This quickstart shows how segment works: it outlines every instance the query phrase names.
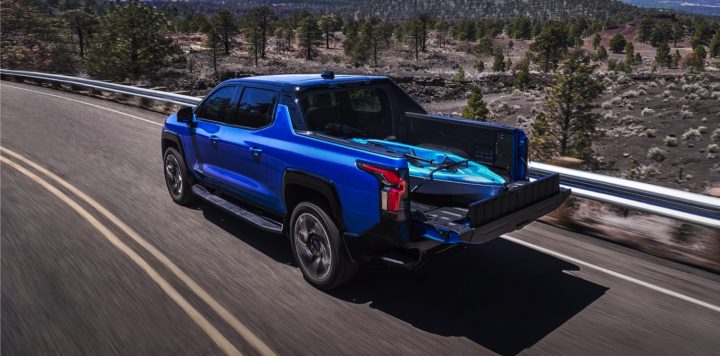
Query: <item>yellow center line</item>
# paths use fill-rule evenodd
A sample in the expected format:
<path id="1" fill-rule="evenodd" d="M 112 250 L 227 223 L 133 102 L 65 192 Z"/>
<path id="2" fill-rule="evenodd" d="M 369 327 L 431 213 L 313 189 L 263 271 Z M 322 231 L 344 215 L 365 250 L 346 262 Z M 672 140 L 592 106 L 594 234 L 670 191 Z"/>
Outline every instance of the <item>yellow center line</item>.
<path id="1" fill-rule="evenodd" d="M 133 229 L 99 203 L 65 180 L 43 167 L 21 155 L 0 145 L 0 152 L 9 155 L 35 169 L 77 196 L 114 224 L 146 250 L 161 263 L 214 311 L 240 335 L 261 354 L 270 356 L 275 354 L 266 344 L 216 300 L 164 254 L 153 245 L 143 238 Z"/>
<path id="2" fill-rule="evenodd" d="M 61 191 L 37 175 L 16 163 L 4 157 L 0 156 L 0 162 L 8 165 L 24 175 L 54 195 L 64 203 L 74 210 L 92 226 L 97 230 L 114 246 L 125 254 L 153 280 L 190 318 L 213 340 L 222 351 L 229 355 L 242 355 L 240 351 L 231 343 L 197 310 L 155 270 L 139 255 L 127 245 L 120 240 L 116 235 L 94 217 L 90 213 Z"/>

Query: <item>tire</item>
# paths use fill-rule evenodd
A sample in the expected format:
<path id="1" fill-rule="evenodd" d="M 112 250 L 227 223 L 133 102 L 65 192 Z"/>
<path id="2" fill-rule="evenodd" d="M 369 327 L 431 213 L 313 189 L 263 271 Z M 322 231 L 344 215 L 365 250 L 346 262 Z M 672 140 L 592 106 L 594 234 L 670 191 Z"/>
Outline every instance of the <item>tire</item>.
<path id="1" fill-rule="evenodd" d="M 182 156 L 175 148 L 171 147 L 165 150 L 164 157 L 164 174 L 167 188 L 170 195 L 175 202 L 181 205 L 185 205 L 195 200 L 195 196 L 192 192 L 192 184 L 193 182 L 189 176 L 186 165 Z"/>
<path id="2" fill-rule="evenodd" d="M 304 276 L 307 281 L 319 289 L 328 290 L 334 289 L 346 283 L 356 275 L 359 265 L 351 259 L 343 245 L 343 241 L 338 228 L 333 220 L 321 206 L 325 206 L 317 201 L 300 202 L 294 209 L 290 221 L 290 227 L 289 232 L 293 256 Z"/>

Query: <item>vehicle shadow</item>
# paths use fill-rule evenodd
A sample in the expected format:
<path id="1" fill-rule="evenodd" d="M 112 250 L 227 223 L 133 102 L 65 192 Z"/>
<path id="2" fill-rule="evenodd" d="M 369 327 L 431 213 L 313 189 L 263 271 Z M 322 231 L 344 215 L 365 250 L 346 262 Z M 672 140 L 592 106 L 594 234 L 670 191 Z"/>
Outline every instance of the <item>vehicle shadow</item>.
<path id="1" fill-rule="evenodd" d="M 288 265 L 294 265 L 294 261 L 291 253 L 289 242 L 285 238 L 273 233 L 266 232 L 248 223 L 241 221 L 223 210 L 210 204 L 202 202 L 197 204 L 194 208 L 201 210 L 204 216 L 207 220 L 271 258 L 280 263 Z"/>
<path id="2" fill-rule="evenodd" d="M 329 294 L 350 302 L 364 304 L 407 322 L 417 328 L 437 335 L 465 337 L 499 354 L 517 354 L 541 340 L 603 295 L 608 288 L 565 273 L 579 268 L 575 265 L 503 239 L 497 239 L 484 245 L 450 251 L 431 260 L 419 270 L 405 271 L 379 265 L 365 266 L 357 278 L 347 286 Z"/>

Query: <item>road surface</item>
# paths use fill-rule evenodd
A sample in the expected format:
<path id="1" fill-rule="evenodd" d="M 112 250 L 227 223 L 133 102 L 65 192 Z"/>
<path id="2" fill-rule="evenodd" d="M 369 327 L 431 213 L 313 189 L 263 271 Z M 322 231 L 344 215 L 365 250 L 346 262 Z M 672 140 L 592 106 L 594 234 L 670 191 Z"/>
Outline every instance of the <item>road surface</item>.
<path id="1" fill-rule="evenodd" d="M 369 264 L 349 287 L 328 293 L 311 288 L 293 263 L 287 241 L 234 220 L 216 208 L 202 204 L 189 208 L 173 204 L 164 185 L 159 138 L 163 115 L 124 105 L 41 87 L 3 81 L 0 88 L 2 165 L 1 174 L 1 346 L 4 354 L 259 354 L 367 355 L 562 354 L 718 354 L 720 347 L 720 276 L 664 260 L 600 240 L 538 223 L 482 246 L 452 251 L 429 261 L 422 269 L 410 272 Z"/>

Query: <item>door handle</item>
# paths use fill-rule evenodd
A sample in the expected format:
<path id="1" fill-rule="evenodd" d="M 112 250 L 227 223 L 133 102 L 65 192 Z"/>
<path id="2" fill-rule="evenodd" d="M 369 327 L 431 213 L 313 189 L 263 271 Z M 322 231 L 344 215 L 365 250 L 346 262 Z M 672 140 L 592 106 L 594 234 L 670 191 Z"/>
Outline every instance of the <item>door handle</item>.
<path id="1" fill-rule="evenodd" d="M 262 152 L 262 149 L 255 147 L 251 147 L 249 150 L 251 154 L 254 158 L 259 158 Z"/>
<path id="2" fill-rule="evenodd" d="M 213 145 L 218 145 L 216 144 L 220 141 L 220 137 L 215 135 L 213 135 L 209 137 L 210 141 Z"/>

